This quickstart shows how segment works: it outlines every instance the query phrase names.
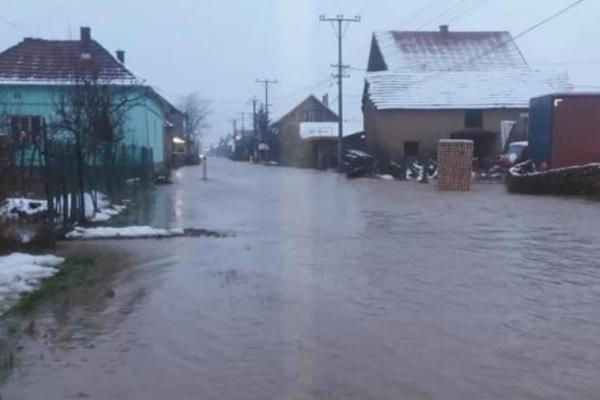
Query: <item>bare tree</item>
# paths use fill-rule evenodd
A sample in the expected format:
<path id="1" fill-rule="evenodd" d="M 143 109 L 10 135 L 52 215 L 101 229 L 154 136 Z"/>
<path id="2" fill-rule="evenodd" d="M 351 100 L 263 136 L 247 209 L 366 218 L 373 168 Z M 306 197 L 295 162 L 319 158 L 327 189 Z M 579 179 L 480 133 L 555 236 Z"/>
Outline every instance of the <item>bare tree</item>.
<path id="1" fill-rule="evenodd" d="M 78 202 L 71 201 L 71 205 L 76 211 L 76 219 L 82 223 L 85 219 L 85 166 L 91 153 L 86 146 L 98 142 L 105 148 L 103 164 L 114 162 L 116 146 L 125 136 L 125 128 L 129 111 L 133 108 L 141 104 L 148 94 L 149 89 L 133 79 L 117 79 L 111 76 L 104 75 L 93 64 L 89 64 L 79 70 L 73 80 L 59 90 L 55 99 L 54 112 L 55 117 L 49 124 L 50 135 L 64 142 L 72 141 L 76 162 L 78 189 Z"/>
<path id="2" fill-rule="evenodd" d="M 181 98 L 178 104 L 179 109 L 185 114 L 185 139 L 188 143 L 192 141 L 200 140 L 200 132 L 208 126 L 208 118 L 212 111 L 211 108 L 211 101 L 206 99 L 202 98 L 198 92 L 191 92 Z"/>

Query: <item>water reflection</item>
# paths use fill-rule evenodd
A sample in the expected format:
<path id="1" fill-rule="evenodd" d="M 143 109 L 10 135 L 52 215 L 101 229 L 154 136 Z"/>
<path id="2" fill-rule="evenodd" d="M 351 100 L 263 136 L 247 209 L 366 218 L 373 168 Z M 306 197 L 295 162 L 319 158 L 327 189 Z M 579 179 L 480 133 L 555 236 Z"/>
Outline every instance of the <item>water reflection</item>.
<path id="1" fill-rule="evenodd" d="M 145 198 L 135 221 L 162 227 L 187 226 L 236 232 L 236 237 L 73 244 L 69 251 L 95 251 L 117 269 L 106 284 L 115 290 L 115 298 L 102 298 L 103 291 L 86 290 L 67 307 L 48 316 L 45 329 L 56 333 L 26 346 L 23 366 L 2 389 L 7 398 L 68 398 L 82 393 L 92 398 L 265 399 L 471 399 L 535 399 L 596 398 L 600 388 L 597 377 L 600 370 L 600 251 L 596 221 L 600 205 L 584 200 L 511 196 L 499 185 L 476 185 L 470 194 L 439 194 L 429 185 L 366 180 L 348 181 L 336 174 L 213 161 L 211 180 L 202 182 L 200 168 L 183 169 L 174 177 L 175 185 L 162 187 Z"/>

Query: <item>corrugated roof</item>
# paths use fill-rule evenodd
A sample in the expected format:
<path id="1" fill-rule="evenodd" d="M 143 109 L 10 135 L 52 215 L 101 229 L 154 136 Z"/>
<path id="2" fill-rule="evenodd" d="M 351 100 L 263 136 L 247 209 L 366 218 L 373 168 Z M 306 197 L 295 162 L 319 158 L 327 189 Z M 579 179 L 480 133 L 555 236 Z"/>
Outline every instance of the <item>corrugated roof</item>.
<path id="1" fill-rule="evenodd" d="M 82 42 L 78 40 L 49 40 L 27 38 L 14 46 L 0 53 L 0 83 L 62 83 L 73 80 L 82 75 L 94 73 L 102 80 L 119 81 L 131 81 L 137 78 L 96 41 L 91 40 L 89 50 L 89 57 L 82 57 Z"/>
<path id="2" fill-rule="evenodd" d="M 566 73 L 527 71 L 467 71 L 436 73 L 419 73 L 405 74 L 382 72 L 368 74 L 366 79 L 369 89 L 369 97 L 377 109 L 442 109 L 527 108 L 532 97 L 559 91 L 568 91 L 570 87 Z"/>

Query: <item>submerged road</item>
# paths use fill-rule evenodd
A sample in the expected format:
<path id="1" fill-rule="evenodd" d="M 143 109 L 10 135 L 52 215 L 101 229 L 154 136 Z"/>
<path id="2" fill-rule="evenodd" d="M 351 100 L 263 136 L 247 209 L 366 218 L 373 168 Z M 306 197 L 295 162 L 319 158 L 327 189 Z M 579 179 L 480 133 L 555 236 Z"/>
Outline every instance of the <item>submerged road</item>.
<path id="1" fill-rule="evenodd" d="M 144 202 L 133 220 L 159 227 L 204 228 L 234 232 L 235 236 L 224 238 L 180 238 L 169 240 L 108 241 L 64 244 L 62 254 L 95 254 L 98 267 L 112 272 L 65 304 L 37 316 L 36 333 L 25 339 L 16 369 L 1 389 L 2 399 L 257 399 L 392 399 L 598 399 L 600 395 L 600 203 L 586 200 L 508 195 L 501 185 L 476 185 L 471 193 L 439 194 L 429 185 L 363 179 L 350 181 L 333 173 L 243 164 L 211 159 L 209 182 L 202 181 L 200 167 L 177 171 L 173 185 L 158 188 Z"/>

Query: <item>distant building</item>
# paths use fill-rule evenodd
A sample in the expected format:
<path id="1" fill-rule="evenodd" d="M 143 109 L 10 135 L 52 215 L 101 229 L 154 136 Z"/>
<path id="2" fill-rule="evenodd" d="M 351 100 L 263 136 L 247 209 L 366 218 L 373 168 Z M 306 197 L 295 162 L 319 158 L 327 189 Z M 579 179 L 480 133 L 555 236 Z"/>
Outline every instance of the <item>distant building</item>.
<path id="1" fill-rule="evenodd" d="M 181 167 L 185 165 L 189 164 L 188 157 L 188 144 L 185 138 L 185 114 L 165 98 L 161 97 L 163 105 L 165 120 L 165 159 L 169 170 Z"/>
<path id="2" fill-rule="evenodd" d="M 311 123 L 336 122 L 339 120 L 337 114 L 330 110 L 327 104 L 317 99 L 314 95 L 311 95 L 278 120 L 274 124 L 278 140 L 278 147 L 279 161 L 281 164 L 301 167 L 314 167 L 314 152 L 313 145 L 308 141 L 303 141 L 300 132 L 300 127 L 302 123 L 311 122 Z"/>
<path id="3" fill-rule="evenodd" d="M 372 152 L 382 159 L 421 155 L 425 152 L 435 156 L 438 140 L 450 138 L 475 140 L 475 157 L 488 157 L 501 152 L 501 121 L 517 121 L 522 113 L 527 112 L 530 98 L 558 90 L 569 90 L 568 78 L 565 73 L 543 72 L 531 70 L 509 32 L 451 32 L 447 26 L 441 26 L 439 31 L 421 32 L 387 31 L 373 33 L 363 98 L 364 125 L 367 144 Z"/>
<path id="4" fill-rule="evenodd" d="M 154 163 L 154 171 L 159 172 L 167 168 L 168 150 L 165 131 L 167 124 L 166 115 L 172 107 L 165 107 L 166 102 L 153 90 L 147 86 L 125 67 L 125 51 L 117 51 L 114 56 L 96 41 L 92 39 L 90 28 L 82 27 L 80 40 L 50 40 L 27 38 L 0 54 L 0 102 L 12 129 L 31 138 L 40 137 L 42 128 L 53 121 L 57 96 L 66 88 L 75 84 L 77 77 L 83 74 L 93 74 L 109 85 L 128 85 L 147 94 L 140 98 L 137 105 L 126 112 L 125 136 L 122 143 L 146 148 L 150 150 Z"/>
<path id="5" fill-rule="evenodd" d="M 339 130 L 339 122 L 302 122 L 300 125 L 300 137 L 304 146 L 308 150 L 305 156 L 309 166 L 319 169 L 333 168 L 337 166 L 337 146 L 339 138 L 338 134 Z M 344 123 L 344 135 L 343 140 L 344 148 L 349 148 L 360 149 L 360 135 L 362 135 L 362 124 L 356 124 Z"/>

